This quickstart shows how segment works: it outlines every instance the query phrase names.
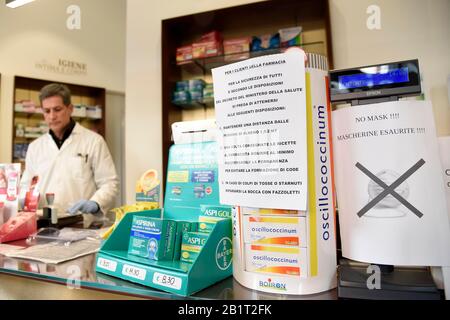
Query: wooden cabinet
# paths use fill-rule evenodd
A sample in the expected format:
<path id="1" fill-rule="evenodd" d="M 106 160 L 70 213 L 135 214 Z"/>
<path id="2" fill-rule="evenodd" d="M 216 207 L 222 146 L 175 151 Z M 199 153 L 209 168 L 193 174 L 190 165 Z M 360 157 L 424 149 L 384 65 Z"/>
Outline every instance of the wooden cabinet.
<path id="1" fill-rule="evenodd" d="M 224 55 L 199 59 L 194 59 L 181 65 L 176 64 L 176 52 L 177 48 L 188 45 L 199 40 L 202 35 L 212 31 L 218 31 L 224 40 L 240 37 L 249 37 L 277 33 L 279 29 L 297 26 L 302 26 L 302 48 L 307 52 L 319 53 L 328 57 L 330 67 L 333 66 L 328 0 L 274 0 L 261 2 L 170 19 L 162 21 L 162 135 L 163 139 L 162 148 L 164 172 L 164 177 L 167 169 L 168 151 L 172 143 L 171 130 L 172 123 L 179 121 L 207 119 L 214 118 L 214 105 L 213 100 L 204 101 L 188 104 L 184 107 L 173 103 L 173 94 L 177 81 L 189 79 L 202 79 L 212 83 L 211 69 L 235 61 Z M 249 52 L 248 57 L 264 54 L 279 53 L 279 49 Z"/>
<path id="2" fill-rule="evenodd" d="M 27 148 L 32 141 L 43 134 L 48 131 L 40 106 L 39 93 L 42 87 L 53 82 L 61 83 L 63 82 L 45 80 L 16 76 L 14 80 L 13 126 L 12 161 L 24 163 Z M 73 118 L 82 125 L 98 133 L 105 137 L 105 88 L 100 88 L 64 83 L 71 91 L 74 108 Z"/>

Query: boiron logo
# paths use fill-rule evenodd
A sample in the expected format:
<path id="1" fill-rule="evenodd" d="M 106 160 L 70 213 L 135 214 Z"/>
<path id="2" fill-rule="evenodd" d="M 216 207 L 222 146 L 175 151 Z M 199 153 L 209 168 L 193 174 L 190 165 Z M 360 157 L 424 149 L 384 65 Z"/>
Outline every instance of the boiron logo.
<path id="1" fill-rule="evenodd" d="M 267 281 L 260 280 L 259 283 L 259 287 L 273 289 L 281 291 L 286 291 L 286 285 L 287 284 L 274 281 L 270 278 L 268 278 Z"/>

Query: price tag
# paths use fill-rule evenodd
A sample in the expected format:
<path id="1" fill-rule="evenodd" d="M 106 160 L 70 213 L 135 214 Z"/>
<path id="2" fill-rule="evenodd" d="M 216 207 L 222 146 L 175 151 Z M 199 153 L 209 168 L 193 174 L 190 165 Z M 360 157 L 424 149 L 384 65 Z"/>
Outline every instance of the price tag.
<path id="1" fill-rule="evenodd" d="M 110 271 L 115 272 L 117 267 L 117 262 L 102 258 L 99 258 L 97 264 L 97 266 L 103 269 L 105 269 Z"/>
<path id="2" fill-rule="evenodd" d="M 153 282 L 154 284 L 158 284 L 163 286 L 179 290 L 181 287 L 182 283 L 182 279 L 178 277 L 168 275 L 156 272 L 155 272 L 153 276 Z"/>
<path id="3" fill-rule="evenodd" d="M 141 280 L 145 280 L 146 274 L 146 270 L 144 269 L 129 265 L 125 264 L 123 267 L 122 272 L 122 274 L 127 276 Z"/>

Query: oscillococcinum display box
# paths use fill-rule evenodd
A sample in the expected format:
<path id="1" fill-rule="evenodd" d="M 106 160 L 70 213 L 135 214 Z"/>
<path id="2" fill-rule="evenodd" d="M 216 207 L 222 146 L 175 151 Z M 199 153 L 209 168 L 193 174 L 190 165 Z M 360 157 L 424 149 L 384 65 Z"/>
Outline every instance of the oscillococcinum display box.
<path id="1" fill-rule="evenodd" d="M 291 217 L 269 216 L 246 215 L 243 216 L 244 228 L 244 242 L 254 244 L 279 245 L 307 247 L 306 228 L 306 217 Z"/>
<path id="2" fill-rule="evenodd" d="M 280 246 L 245 244 L 246 271 L 282 275 L 287 275 L 304 277 L 308 277 L 307 249 L 305 248 Z"/>

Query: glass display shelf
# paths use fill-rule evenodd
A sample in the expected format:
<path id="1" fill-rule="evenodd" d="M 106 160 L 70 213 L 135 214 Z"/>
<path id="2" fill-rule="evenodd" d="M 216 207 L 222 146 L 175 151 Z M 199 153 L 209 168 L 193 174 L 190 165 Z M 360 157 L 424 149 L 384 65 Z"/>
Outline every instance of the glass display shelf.
<path id="1" fill-rule="evenodd" d="M 17 143 L 29 143 L 39 137 L 29 137 L 21 136 L 17 136 L 15 137 L 14 138 L 14 142 Z"/>
<path id="2" fill-rule="evenodd" d="M 260 56 L 282 53 L 283 52 L 290 48 L 302 48 L 305 52 L 325 54 L 326 52 L 325 41 L 318 41 L 316 42 L 310 42 L 295 46 L 282 47 L 253 51 L 236 53 L 202 58 L 198 58 L 177 63 L 178 66 L 190 74 L 197 74 L 200 72 L 204 74 L 209 73 L 211 69 L 232 63 Z"/>
<path id="3" fill-rule="evenodd" d="M 188 101 L 172 101 L 173 104 L 181 108 L 186 109 L 208 108 L 213 108 L 214 106 L 214 98 L 203 98 L 205 99 L 200 99 Z"/>
<path id="4" fill-rule="evenodd" d="M 37 112 L 30 112 L 18 111 L 14 111 L 15 116 L 25 118 L 23 117 L 30 118 L 39 118 L 43 119 L 43 113 Z"/>
<path id="5" fill-rule="evenodd" d="M 19 117 L 34 118 L 38 118 L 43 119 L 43 113 L 37 112 L 28 112 L 18 111 L 14 111 L 14 114 Z M 70 116 L 75 120 L 81 121 L 85 120 L 94 121 L 99 121 L 102 119 L 100 118 L 94 118 L 86 117 L 72 116 L 74 115 Z"/>
<path id="6" fill-rule="evenodd" d="M 193 295 L 185 297 L 155 289 L 96 272 L 95 270 L 96 254 L 91 254 L 59 264 L 48 264 L 31 260 L 12 258 L 0 254 L 0 274 L 11 275 L 34 280 L 59 284 L 66 287 L 68 281 L 73 275 L 71 272 L 75 265 L 80 271 L 80 285 L 81 289 L 95 290 L 127 296 L 150 299 L 193 300 L 245 300 L 249 299 L 254 300 L 288 300 L 292 299 L 297 300 L 333 300 L 337 299 L 337 294 L 336 290 L 332 290 L 318 294 L 303 296 L 296 296 L 281 294 L 266 293 L 249 289 L 243 286 L 231 277 L 229 277 Z M 22 240 L 7 244 L 22 246 L 26 246 L 25 240 Z"/>

